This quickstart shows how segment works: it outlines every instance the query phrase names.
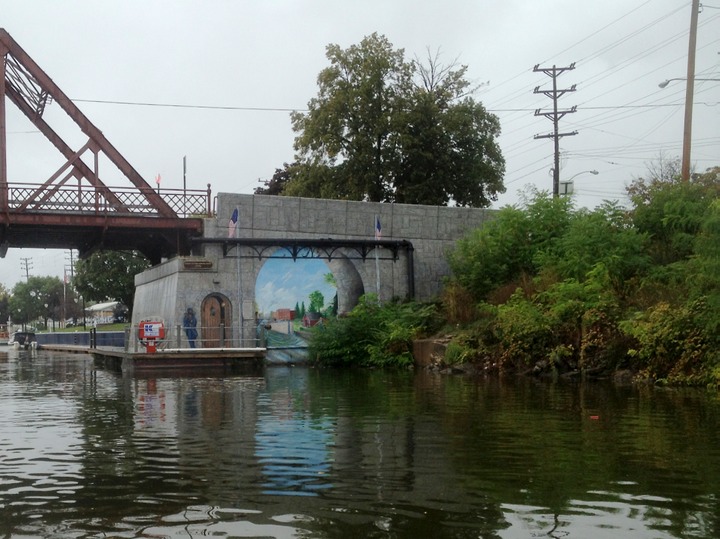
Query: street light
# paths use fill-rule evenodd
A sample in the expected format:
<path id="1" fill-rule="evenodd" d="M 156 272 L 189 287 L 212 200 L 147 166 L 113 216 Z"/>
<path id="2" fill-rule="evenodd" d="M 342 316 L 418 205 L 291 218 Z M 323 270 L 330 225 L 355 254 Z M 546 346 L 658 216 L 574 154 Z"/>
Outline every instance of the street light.
<path id="1" fill-rule="evenodd" d="M 582 171 L 575 174 L 567 180 L 560 182 L 560 193 L 558 194 L 565 195 L 569 195 L 573 193 L 573 187 L 572 180 L 579 175 L 588 173 L 593 175 L 597 175 L 600 173 L 596 170 L 585 170 L 587 171 Z"/>
<path id="2" fill-rule="evenodd" d="M 589 173 L 593 175 L 597 175 L 600 173 L 596 170 L 585 170 L 587 171 L 582 171 L 574 175 L 566 181 L 570 182 L 572 179 L 580 175 L 585 173 Z"/>
<path id="3" fill-rule="evenodd" d="M 694 38 L 691 31 L 691 46 L 689 56 L 688 77 L 684 78 L 674 78 L 668 79 L 658 84 L 659 88 L 666 88 L 671 81 L 683 80 L 687 81 L 685 103 L 685 111 L 683 141 L 681 169 L 681 176 L 683 181 L 689 181 L 690 177 L 690 163 L 692 128 L 692 121 L 694 93 L 694 81 L 716 81 L 720 82 L 720 79 L 710 78 L 698 78 L 694 77 Z"/>
<path id="4" fill-rule="evenodd" d="M 669 83 L 673 81 L 677 81 L 688 80 L 685 78 L 671 78 L 659 83 L 658 86 L 661 88 L 666 88 L 669 84 Z M 720 79 L 712 78 L 694 78 L 695 81 L 711 81 L 720 82 Z"/>

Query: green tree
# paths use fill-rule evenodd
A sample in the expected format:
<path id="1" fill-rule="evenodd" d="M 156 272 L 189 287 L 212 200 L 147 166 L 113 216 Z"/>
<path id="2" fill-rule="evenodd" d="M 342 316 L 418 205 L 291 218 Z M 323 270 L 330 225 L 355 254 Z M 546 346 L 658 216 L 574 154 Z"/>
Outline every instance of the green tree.
<path id="1" fill-rule="evenodd" d="M 46 328 L 49 319 L 59 320 L 62 314 L 63 290 L 63 283 L 56 277 L 45 276 L 47 277 L 29 277 L 27 282 L 20 282 L 15 285 L 8 303 L 9 315 L 15 323 L 26 324 L 41 319 Z"/>
<path id="2" fill-rule="evenodd" d="M 0 320 L 3 324 L 7 321 L 11 314 L 9 307 L 10 293 L 4 285 L 0 284 Z"/>
<path id="3" fill-rule="evenodd" d="M 614 292 L 620 297 L 625 297 L 637 283 L 636 278 L 643 275 L 649 269 L 650 259 L 647 254 L 647 235 L 640 233 L 633 227 L 626 210 L 614 202 L 605 202 L 593 211 L 582 210 L 575 212 L 567 224 L 566 230 L 558 238 L 552 251 L 545 251 L 538 254 L 536 260 L 545 272 L 551 271 L 556 272 L 561 279 L 574 279 L 581 283 L 592 278 L 598 265 L 602 265 Z"/>
<path id="4" fill-rule="evenodd" d="M 324 304 L 324 297 L 321 292 L 316 290 L 310 293 L 309 296 L 310 303 L 309 308 L 309 312 L 318 313 L 322 311 Z"/>
<path id="5" fill-rule="evenodd" d="M 460 205 L 487 206 L 503 191 L 502 178 L 504 163 L 496 139 L 500 132 L 498 119 L 470 97 L 471 87 L 465 78 L 466 66 L 442 67 L 435 58 L 430 58 L 427 67 L 405 59 L 403 49 L 396 50 L 384 36 L 373 34 L 345 50 L 336 45 L 328 45 L 326 54 L 331 65 L 318 76 L 319 94 L 308 103 L 308 113 L 293 113 L 292 118 L 298 162 L 283 194 L 324 198 L 431 204 L 448 204 L 451 200 Z"/>
<path id="6" fill-rule="evenodd" d="M 102 302 L 107 301 L 118 301 L 125 305 L 132 311 L 135 290 L 134 277 L 151 266 L 149 261 L 138 252 L 104 251 L 98 251 L 87 258 L 79 260 L 76 264 L 74 284 L 76 289 L 86 300 Z"/>
<path id="7" fill-rule="evenodd" d="M 326 308 L 322 315 L 328 318 L 337 316 L 338 308 L 338 296 L 336 291 L 333 297 L 330 304 Z M 337 282 L 335 276 L 332 272 L 327 272 L 329 273 L 324 274 L 324 282 L 330 286 L 337 289 Z"/>
<path id="8" fill-rule="evenodd" d="M 281 169 L 276 169 L 271 179 L 265 183 L 263 187 L 258 187 L 254 190 L 254 194 L 265 195 L 281 195 L 292 177 L 295 166 L 284 163 L 283 168 Z"/>
<path id="9" fill-rule="evenodd" d="M 539 271 L 539 257 L 541 253 L 547 256 L 557 251 L 559 238 L 566 232 L 572 216 L 572 201 L 565 197 L 552 197 L 546 192 L 535 192 L 533 199 L 524 201 L 524 208 L 510 206 L 502 208 L 491 222 L 471 232 L 457 243 L 449 258 L 449 263 L 458 282 L 478 299 L 484 299 L 496 288 L 525 276 L 534 277 Z"/>
<path id="10" fill-rule="evenodd" d="M 706 211 L 710 204 L 720 196 L 720 183 L 716 178 L 720 170 L 719 166 L 697 177 L 691 182 L 684 182 L 678 176 L 636 180 L 628 189 L 634 205 L 632 216 L 634 225 L 640 232 L 647 233 L 651 240 L 651 254 L 656 262 L 661 265 L 676 262 L 692 255 L 694 238 L 699 233 Z"/>
<path id="11" fill-rule="evenodd" d="M 716 343 L 720 340 L 720 197 L 711 203 L 707 210 L 700 232 L 696 238 L 694 248 L 694 255 L 684 267 L 685 281 L 689 283 L 690 294 L 692 298 L 705 300 L 708 307 L 703 313 L 703 318 L 701 322 Z M 720 349 L 717 345 L 716 350 Z"/>
<path id="12" fill-rule="evenodd" d="M 487 112 L 484 107 L 469 96 L 473 91 L 465 77 L 468 66 L 442 66 L 437 55 L 428 57 L 426 63 L 414 62 L 416 78 L 406 97 L 407 105 L 399 123 L 401 158 L 395 177 L 395 195 L 392 201 L 400 203 L 445 205 L 452 199 L 459 206 L 488 206 L 498 192 L 504 192 L 502 177 L 505 165 L 496 140 L 500 132 L 499 122 L 495 116 Z"/>

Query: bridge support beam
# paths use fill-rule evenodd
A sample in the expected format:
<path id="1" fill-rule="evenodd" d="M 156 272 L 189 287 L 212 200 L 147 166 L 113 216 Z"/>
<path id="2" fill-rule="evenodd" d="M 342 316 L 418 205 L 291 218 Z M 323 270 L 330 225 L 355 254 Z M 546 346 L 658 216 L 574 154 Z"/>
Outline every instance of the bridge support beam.
<path id="1" fill-rule="evenodd" d="M 0 78 L 0 212 L 4 213 L 8 211 L 7 147 L 6 144 L 6 115 L 5 98 L 6 94 L 5 73 L 5 67 L 7 48 L 0 42 L 0 71 L 2 75 Z"/>

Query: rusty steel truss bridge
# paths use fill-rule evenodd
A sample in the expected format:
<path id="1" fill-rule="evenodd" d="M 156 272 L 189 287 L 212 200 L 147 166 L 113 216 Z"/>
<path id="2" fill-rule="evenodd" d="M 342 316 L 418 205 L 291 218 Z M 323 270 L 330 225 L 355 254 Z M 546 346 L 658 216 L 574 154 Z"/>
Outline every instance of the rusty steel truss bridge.
<path id="1" fill-rule="evenodd" d="M 0 256 L 4 256 L 9 247 L 78 249 L 81 258 L 99 249 L 139 250 L 155 264 L 164 257 L 190 254 L 193 239 L 202 236 L 202 218 L 212 214 L 210 184 L 206 190 L 164 189 L 162 194 L 152 188 L 119 152 L 4 29 L 0 29 L 0 65 L 3 75 L 0 79 Z M 6 125 L 6 98 L 20 110 L 63 156 L 65 161 L 57 170 L 49 171 L 47 178 L 36 184 L 10 182 L 8 178 Z M 88 141 L 78 148 L 67 143 L 43 118 L 45 108 L 55 102 L 81 130 Z M 112 163 L 129 182 L 129 187 L 109 187 L 101 180 L 99 166 L 101 158 Z"/>

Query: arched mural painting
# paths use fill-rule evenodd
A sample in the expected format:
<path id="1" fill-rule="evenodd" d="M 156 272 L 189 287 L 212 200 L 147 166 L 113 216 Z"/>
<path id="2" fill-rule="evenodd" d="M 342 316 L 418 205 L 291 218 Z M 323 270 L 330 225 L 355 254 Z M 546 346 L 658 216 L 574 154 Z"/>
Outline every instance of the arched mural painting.
<path id="1" fill-rule="evenodd" d="M 337 295 L 337 312 L 341 313 L 350 311 L 357 303 L 364 290 L 362 278 L 351 261 L 339 253 L 336 258 L 329 260 L 319 257 L 298 258 L 294 260 L 280 256 L 265 258 L 257 268 L 253 289 L 256 306 L 262 315 L 268 318 L 275 309 L 291 309 L 297 304 L 308 304 L 309 294 L 317 289 L 324 295 L 325 307 L 332 305 Z M 327 284 L 323 276 L 328 273 L 332 274 L 335 282 L 335 288 Z"/>

